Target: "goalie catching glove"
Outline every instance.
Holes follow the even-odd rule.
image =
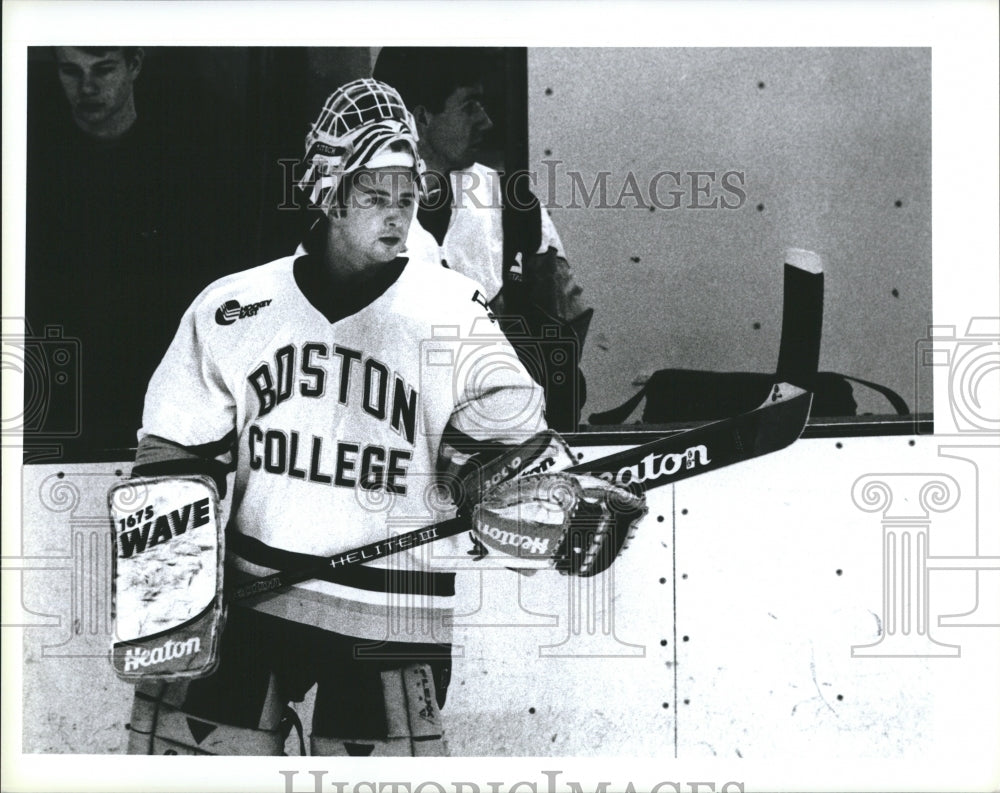
[[[568,473],[539,473],[505,481],[487,490],[482,499],[472,510],[472,536],[492,554],[498,554],[511,568],[532,569],[553,566],[562,574],[589,577],[605,571],[626,546],[637,524],[648,511],[644,497],[594,476]]]

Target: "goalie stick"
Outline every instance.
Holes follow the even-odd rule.
[[[637,491],[644,491],[777,451],[793,443],[800,435],[808,419],[812,398],[810,386],[818,363],[823,284],[819,257],[806,251],[792,250],[785,253],[785,291],[779,364],[772,391],[763,404],[745,413],[657,439],[649,443],[568,468],[569,473],[593,474]],[[209,607],[189,618],[186,611],[180,624],[173,611],[177,598],[161,596],[158,590],[171,583],[158,573],[187,574],[190,568],[176,563],[189,558],[204,566],[207,553],[213,549],[218,570],[222,569],[222,543],[198,544],[196,532],[217,522],[209,519],[216,511],[214,490],[206,487],[200,498],[182,498],[183,503],[156,506],[158,517],[143,524],[145,530],[158,532],[149,543],[153,550],[170,547],[154,543],[160,532],[182,534],[184,559],[172,558],[154,569],[141,568],[143,585],[134,595],[144,601],[135,605],[136,618],[124,626],[116,613],[115,622],[120,639],[112,645],[112,661],[117,674],[125,680],[199,677],[210,672],[217,661],[217,646],[224,613],[222,591],[204,594]],[[401,551],[470,530],[470,520],[463,516],[413,530],[324,558],[312,557],[271,575],[236,584],[226,581],[225,587],[229,602],[243,600],[320,576],[326,571],[373,561]],[[139,504],[125,487],[119,515],[112,508],[112,530],[116,542],[132,544],[121,548],[123,565],[137,554],[145,559],[146,536],[133,526]],[[115,571],[112,582],[114,611],[120,599],[114,592],[120,570]],[[163,607],[160,614],[146,603],[147,594]]]
[[[112,643],[111,660],[118,676],[126,680],[198,677],[211,673],[218,661],[218,643],[224,618],[222,590],[193,592],[190,581],[195,569],[210,563],[222,568],[222,545],[198,540],[198,531],[217,530],[217,494],[207,478],[197,476],[171,480],[168,499],[160,492],[150,504],[127,483],[112,489],[109,499],[113,519],[112,531],[117,543],[112,580],[112,597],[117,639]],[[652,442],[564,469],[571,473],[596,475],[641,492],[783,449],[799,438],[808,418],[812,397],[809,391],[784,383],[775,386],[765,403],[747,413],[656,439]],[[400,551],[468,531],[472,524],[464,515],[378,541],[322,559],[314,557],[300,567],[287,569],[233,586],[227,581],[226,591],[230,604],[320,576],[326,571],[374,561]],[[122,593],[114,591],[120,572],[139,583],[128,588],[131,607],[119,609]],[[180,541],[149,545],[145,537],[151,532],[180,535]],[[169,547],[174,555],[150,566],[145,562]],[[137,520],[146,520],[145,533],[129,528]],[[170,594],[179,592],[191,595],[184,603]],[[188,577],[188,586],[176,587],[176,580]],[[139,480],[140,489],[154,483],[153,479]],[[220,581],[215,574],[205,580]],[[126,526],[119,537],[119,524]],[[130,617],[122,621],[122,610]]]
[[[566,472],[593,474],[628,487],[648,490],[771,453],[787,447],[799,437],[808,419],[812,396],[810,392],[786,382],[774,386],[766,401],[758,407],[745,413],[661,438],[627,450],[573,466]],[[238,601],[307,580],[330,568],[337,569],[376,560],[400,551],[459,534],[470,529],[467,517],[457,517],[332,555],[315,565],[296,570],[281,571],[232,588],[229,594],[230,601]]]
[[[218,641],[224,617],[222,540],[218,535],[216,492],[197,477],[187,477],[187,491],[178,492],[176,482],[152,499],[133,499],[140,494],[127,487],[109,493],[116,552],[112,596],[117,638],[112,645],[111,659],[117,674],[125,680],[201,677],[211,672],[218,660]],[[785,300],[777,383],[761,406],[736,416],[663,437],[634,448],[570,467],[569,473],[592,474],[639,492],[673,483],[785,448],[798,438],[808,420],[812,397],[808,384],[818,362],[822,299],[822,273],[818,257],[805,251],[790,251],[785,258]],[[225,589],[232,603],[321,576],[325,571],[364,563],[470,530],[470,521],[464,515],[322,558],[312,557],[293,562],[279,572],[240,583],[225,581]],[[175,585],[207,565],[219,574],[199,577],[216,582],[214,591],[187,592],[193,587]],[[120,615],[123,593],[114,591],[120,577],[132,584],[128,589],[131,605]],[[211,527],[218,543],[199,536]],[[182,603],[174,596],[178,589],[192,596]],[[159,541],[180,534],[180,540]],[[168,558],[154,558],[162,551]]]

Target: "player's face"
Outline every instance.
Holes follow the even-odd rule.
[[[412,169],[401,167],[386,167],[359,173],[347,197],[348,209],[339,217],[331,216],[328,242],[336,267],[354,271],[361,271],[373,265],[391,261],[401,253],[405,244],[417,201],[417,191],[415,175]]]
[[[485,135],[494,126],[483,104],[483,90],[481,84],[470,87],[458,87],[447,99],[442,110],[437,113],[426,112],[420,135],[421,152],[430,167],[446,172],[466,168],[474,163]]]
[[[58,75],[76,123],[83,131],[96,136],[106,136],[119,134],[127,130],[135,118],[133,84],[141,68],[141,55],[127,61],[122,50],[108,50],[99,54],[92,54],[75,47],[56,47],[56,55]]]

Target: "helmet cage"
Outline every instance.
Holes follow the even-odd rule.
[[[376,154],[399,145],[413,157],[418,184],[423,192],[424,164],[418,154],[418,135],[412,114],[408,111],[398,93],[390,86],[373,79],[366,78],[353,81],[341,87],[328,98],[318,118],[306,136],[306,172],[298,184],[308,194],[311,203],[326,212],[332,210],[338,185],[345,174],[363,168]]]

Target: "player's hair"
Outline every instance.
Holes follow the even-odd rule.
[[[378,56],[372,77],[394,87],[399,93],[407,107],[412,110],[421,105],[434,114],[443,110],[447,98],[458,88],[474,86],[482,82],[498,62],[499,50],[495,48],[473,47],[383,47]]]

